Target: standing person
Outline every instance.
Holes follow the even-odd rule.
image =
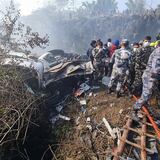
[[[150,56],[149,59],[146,69],[143,74],[142,78],[143,82],[143,88],[141,98],[135,103],[133,107],[135,111],[140,110],[142,106],[147,104],[151,97],[154,85],[160,80],[160,40],[157,46],[157,49],[154,50]]]
[[[156,41],[159,41],[160,39],[160,34],[159,32],[156,36]]]
[[[92,40],[90,44],[90,47],[87,51],[87,55],[90,60],[91,60],[91,61],[93,65],[93,57],[92,52],[93,50],[96,46],[96,41],[94,40]]]
[[[120,48],[119,47],[119,40],[114,40],[116,41],[113,41],[112,45],[109,49],[109,57],[111,58],[116,49]],[[108,75],[106,76],[110,77],[112,72],[113,64],[111,63],[109,63],[108,70]]]
[[[156,47],[156,43],[160,40],[160,33],[156,35],[156,41],[153,42],[149,45],[152,47]]]
[[[107,45],[109,49],[112,45],[112,40],[113,39],[109,38],[107,44]]]
[[[104,74],[105,68],[105,60],[106,56],[103,48],[103,42],[101,40],[97,40],[96,45],[96,49],[95,47],[92,51],[93,59],[93,66],[95,70],[96,78],[101,79]]]
[[[142,77],[141,70],[141,62],[138,60],[140,60],[141,52],[139,43],[136,43],[136,41],[133,45],[132,54],[131,69],[132,70],[131,73],[132,71],[131,76],[131,85],[132,87],[130,88],[131,94],[137,95],[138,96],[140,94],[142,94],[137,92],[140,91],[142,87],[141,84],[141,75]]]
[[[139,43],[139,44],[140,49],[143,45],[143,40],[140,40]]]
[[[143,73],[146,68],[148,60],[153,50],[153,47],[150,46],[151,38],[150,36],[146,36],[143,43],[141,48],[139,49],[134,49],[136,50],[135,55],[134,61],[135,79],[133,85],[133,91],[132,89],[133,94],[136,94],[137,96],[141,95],[142,91],[142,77]]]
[[[110,56],[111,58],[115,50],[119,48],[119,43],[120,45],[119,40],[115,40],[115,42],[114,40],[110,48],[109,47],[110,54]]]
[[[121,44],[121,48],[115,51],[111,58],[111,61],[109,62],[113,63],[113,68],[110,81],[108,87],[108,93],[109,95],[112,91],[112,89],[115,83],[117,84],[116,86],[116,90],[117,98],[119,98],[121,94],[121,89],[125,86],[123,86],[129,74],[129,69],[131,57],[131,52],[127,50],[127,49],[129,45],[129,41],[127,39],[123,39],[125,40],[122,40]]]
[[[131,88],[132,90],[131,86],[133,83],[135,79],[135,61],[136,55],[139,50],[139,43],[135,42],[132,44],[132,48],[130,49],[129,47],[129,51],[130,50],[132,54],[131,59],[131,63],[129,73],[130,73],[128,81],[128,86],[127,86],[130,92],[131,92]]]
[[[104,44],[103,49],[105,56],[105,76],[109,75],[108,74],[108,71],[110,59],[110,52],[108,47],[107,44]]]

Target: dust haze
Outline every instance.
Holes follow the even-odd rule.
[[[160,6],[158,5],[158,1],[147,1],[143,0],[141,1],[137,0],[133,1],[134,5],[130,0],[121,1],[115,0],[81,1],[75,0],[50,0],[48,1],[40,1],[37,4],[37,9],[34,9],[32,13],[26,16],[22,16],[22,21],[26,24],[32,27],[32,29],[38,32],[43,35],[47,33],[50,38],[50,46],[45,50],[56,49],[62,49],[68,52],[78,53],[81,54],[85,54],[86,50],[91,39],[102,39],[105,43],[108,38],[119,39],[123,38],[127,38],[134,42],[140,39],[144,39],[144,35],[151,35],[154,40],[155,35],[159,32],[160,16]],[[43,52],[45,51],[35,49],[34,52]],[[20,5],[18,1],[16,1],[17,7]]]

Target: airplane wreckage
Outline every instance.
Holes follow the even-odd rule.
[[[36,57],[31,55],[27,56],[25,53],[10,51],[1,63],[3,66],[12,67],[13,65],[18,69],[24,71],[23,73],[28,87],[34,91],[40,91],[40,90],[45,88],[50,85],[50,84],[66,78],[73,78],[71,77],[90,75],[93,73],[93,68],[91,64],[91,63],[86,56],[82,56],[69,53],[66,53],[62,50],[52,50],[43,54],[39,57]]]

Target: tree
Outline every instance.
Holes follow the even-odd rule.
[[[60,10],[62,9],[62,10],[68,5],[69,1],[70,0],[55,0],[56,7]]]
[[[155,9],[157,16],[159,14],[160,16],[160,4],[159,4],[156,9],[156,11]]]
[[[0,48],[1,54],[9,52],[11,50],[18,51],[22,51],[28,53],[29,53],[30,49],[32,49],[35,47],[44,47],[48,44],[49,40],[48,34],[43,37],[40,37],[39,33],[35,32],[32,32],[32,31],[31,27],[27,26],[26,27],[23,23],[19,22],[20,15],[20,11],[16,9],[12,0],[10,2],[9,8],[8,6],[4,12],[2,12],[3,16],[2,21],[0,24],[1,31],[2,31],[0,35]]]
[[[117,0],[97,0],[96,8],[97,8],[98,13],[103,14],[111,13],[116,11],[117,9],[117,5],[118,5],[116,1]]]
[[[22,67],[20,68],[14,65],[14,62],[13,65],[4,65],[0,64],[0,108],[0,146],[1,144],[0,151],[0,159],[12,159],[13,157],[17,157],[17,159],[26,159],[25,152],[20,151],[20,147],[24,144],[27,139],[28,135],[28,131],[31,127],[30,122],[35,122],[38,115],[39,114],[35,114],[38,107],[37,103],[40,98],[35,96],[29,92],[28,93],[27,86],[27,79],[32,80],[32,83],[34,83],[34,79],[38,78],[35,72],[32,68]],[[31,49],[37,46],[40,47],[45,47],[48,42],[48,37],[47,35],[41,38],[37,32],[32,32],[32,29],[28,26],[26,26],[19,21],[20,16],[20,12],[15,7],[13,1],[10,1],[10,4],[3,13],[2,21],[0,23],[1,32],[0,33],[0,53],[2,56],[0,62],[4,56],[11,50],[18,51],[23,51],[28,54]],[[23,158],[21,156],[23,153]]]
[[[82,5],[82,13],[84,13],[84,12],[88,14],[88,15],[92,15],[93,14],[95,10],[96,2],[94,1],[91,3],[87,2],[83,2]]]
[[[126,0],[128,1],[124,4],[127,6],[127,9],[130,13],[135,14],[139,14],[144,12],[146,3],[146,0]]]
[[[94,14],[99,15],[103,15],[111,13],[116,12],[116,11],[118,7],[117,8],[118,2],[117,4],[116,0],[97,0],[97,2],[94,1],[91,3],[86,2],[82,3],[82,5],[86,11],[88,11],[89,14],[96,15]]]

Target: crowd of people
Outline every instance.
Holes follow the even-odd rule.
[[[107,89],[107,94],[110,94],[115,91],[118,98],[126,94],[124,93],[129,93],[129,95],[134,95],[140,97],[134,105],[134,111],[140,110],[142,106],[147,104],[152,94],[155,85],[157,85],[160,80],[160,32],[156,37],[156,41],[152,41],[151,36],[147,36],[142,40],[138,42],[134,42],[132,45],[127,39],[120,40],[122,41],[116,40],[112,41],[111,39],[108,39],[107,43],[103,44],[103,43],[100,39],[96,41],[97,40],[92,40],[90,44],[92,46],[88,49],[87,54],[93,66],[94,70],[94,79],[100,80],[104,76],[111,77]]]

